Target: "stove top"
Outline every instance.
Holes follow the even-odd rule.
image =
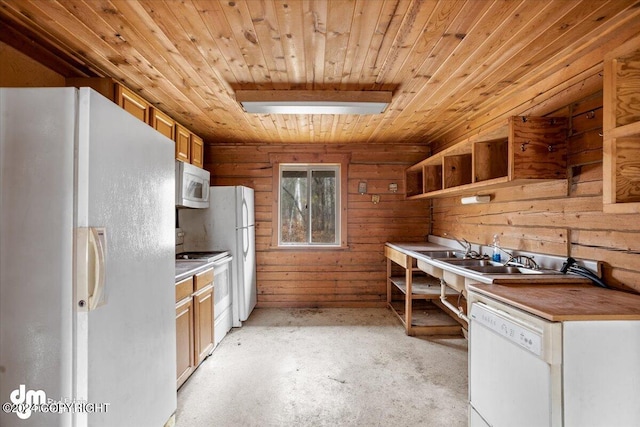
[[[176,254],[176,260],[182,260],[205,261],[212,262],[220,259],[225,257],[229,255],[229,251],[203,251],[199,252],[183,252],[179,254]]]

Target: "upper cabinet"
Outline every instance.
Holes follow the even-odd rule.
[[[604,140],[603,145],[603,211],[611,213],[640,213],[640,37],[636,37],[608,54],[604,60],[603,117]]]
[[[170,139],[174,141],[176,124],[174,120],[170,117],[161,111],[154,107],[152,107],[150,113],[150,119],[149,124],[155,129]]]
[[[509,119],[506,126],[488,135],[480,135],[452,146],[407,169],[406,174],[407,198],[411,199],[449,196],[474,192],[478,190],[549,180],[567,179],[567,129],[568,119],[561,117],[526,117],[516,116]]]
[[[190,164],[191,158],[191,142],[190,144],[191,138],[190,137],[191,133],[185,128],[177,123],[176,127],[175,138],[175,155],[176,159],[183,161]]]
[[[150,105],[146,100],[127,88],[117,83],[115,85],[115,98],[114,102],[118,104],[122,108],[142,121],[146,123],[150,123],[149,119],[150,117]]]
[[[134,116],[148,124],[161,133],[175,142],[175,158],[199,167],[203,168],[204,146],[203,139],[176,122],[169,116],[123,85],[110,78],[66,78],[66,86],[85,87],[90,87],[117,104]]]
[[[190,135],[190,141],[191,163],[194,165],[203,168],[203,160],[204,148],[203,139],[196,135],[192,133]]]

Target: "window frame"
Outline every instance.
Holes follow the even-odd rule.
[[[272,190],[273,197],[272,216],[271,248],[286,250],[332,250],[348,248],[347,243],[347,197],[348,191],[347,174],[350,157],[348,154],[300,154],[279,153],[269,155],[273,173]],[[322,243],[301,243],[295,244],[289,243],[281,244],[280,239],[280,193],[281,165],[292,166],[337,166],[339,172],[337,176],[339,182],[336,188],[337,192],[336,197],[337,206],[336,231],[338,235],[338,242],[330,244]]]

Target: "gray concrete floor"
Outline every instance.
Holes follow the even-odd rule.
[[[178,394],[177,427],[214,426],[467,426],[467,341],[462,338],[439,339],[407,337],[397,318],[387,309],[256,309],[242,328],[234,329],[182,387]]]

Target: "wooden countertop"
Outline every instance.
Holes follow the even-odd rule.
[[[591,285],[562,284],[554,285],[527,285],[473,284],[467,286],[468,291],[475,292],[516,307],[551,321],[600,320],[640,320],[640,295],[596,287]]]

